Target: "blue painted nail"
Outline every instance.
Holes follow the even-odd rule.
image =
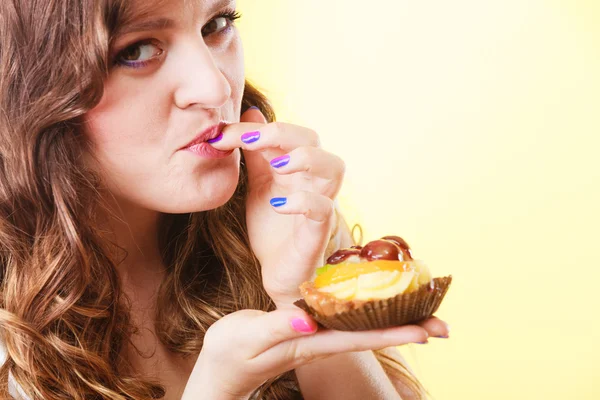
[[[260,132],[258,131],[254,131],[252,132],[244,133],[241,137],[242,142],[243,142],[247,144],[253,143],[259,140],[260,136]]]
[[[285,197],[275,197],[270,200],[270,204],[274,207],[280,207],[286,204],[287,202],[287,198]]]
[[[247,109],[249,110],[259,110],[260,112],[260,109],[256,106],[252,106]]]
[[[218,142],[218,141],[222,140],[223,137],[223,133],[220,133],[218,136],[212,139],[207,140],[207,142],[211,144],[214,143]]]
[[[415,342],[418,344],[428,344],[428,341],[424,341],[426,342]]]
[[[284,155],[271,160],[270,164],[275,168],[280,168],[285,166],[289,163],[290,159],[290,156],[288,155]]]
[[[441,336],[436,336],[436,338],[440,338],[447,339],[450,337],[447,335],[439,335]]]

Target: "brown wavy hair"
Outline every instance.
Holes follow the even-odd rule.
[[[106,215],[99,191],[101,180],[83,164],[83,155],[89,150],[82,128],[82,116],[100,102],[103,92],[103,84],[110,68],[109,49],[115,30],[133,16],[129,0],[1,0],[0,5],[0,339],[7,347],[7,360],[0,369],[0,398],[8,397],[9,372],[31,399],[152,399],[164,397],[165,389],[155,382],[146,381],[137,376],[121,355],[134,330],[116,271],[118,248],[106,240],[98,229],[98,215]],[[259,263],[250,249],[245,220],[246,179],[242,164],[240,183],[232,199],[225,205],[211,211],[161,217],[160,244],[168,276],[160,287],[156,328],[159,339],[170,351],[191,356],[200,352],[205,331],[223,315],[242,309],[273,310],[273,304],[262,287]],[[263,384],[258,397],[269,399],[300,398],[293,371]],[[387,372],[420,398],[423,389],[399,358],[381,351],[378,355]],[[270,122],[275,120],[274,112],[266,98],[250,84],[246,82],[242,109],[257,105]],[[335,247],[341,235],[335,235],[329,248]]]

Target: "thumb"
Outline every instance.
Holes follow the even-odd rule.
[[[244,336],[251,338],[251,342],[246,343],[247,348],[255,357],[282,342],[304,336],[315,334],[318,328],[316,322],[305,312],[298,308],[294,307],[286,309],[278,309],[261,315],[248,322],[244,328]]]
[[[252,106],[243,113],[240,118],[240,122],[249,122],[266,124],[268,122],[266,118],[262,113],[258,107],[254,106]]]

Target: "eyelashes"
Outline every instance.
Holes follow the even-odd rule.
[[[148,65],[149,63],[163,55],[164,51],[159,45],[158,41],[154,40],[144,40],[135,43],[122,51],[117,55],[116,62],[119,65],[134,68],[141,68]]]
[[[165,54],[165,50],[161,47],[161,43],[155,39],[144,39],[133,44],[120,51],[115,57],[112,64],[116,66],[137,69],[143,68],[155,61],[158,61]],[[215,16],[206,24],[202,28],[201,32],[203,37],[206,37],[226,34],[231,31],[235,21],[241,18],[241,14],[233,9],[229,9],[221,12]]]
[[[207,32],[207,28],[216,25],[218,30],[213,33],[218,33],[222,30],[228,30],[235,22],[237,20],[241,18],[241,14],[235,10],[231,9],[222,12],[218,14],[209,21],[202,29],[202,34],[204,38],[214,32]],[[224,20],[225,25],[221,24],[221,28],[219,28],[219,24],[216,24],[216,22],[221,19]]]

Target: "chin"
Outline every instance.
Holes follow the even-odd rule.
[[[153,175],[149,173],[142,178],[130,176],[125,180],[107,187],[120,204],[120,208],[141,208],[149,211],[170,214],[180,214],[205,211],[217,208],[228,202],[234,194],[239,182],[240,164],[239,166],[239,156],[208,166],[196,167],[192,169],[173,169],[170,174],[157,173]]]
[[[238,184],[238,180],[236,176],[235,182],[229,182],[225,184],[221,181],[217,189],[209,192],[205,192],[200,196],[201,200],[194,205],[188,208],[187,212],[197,212],[215,209],[224,205],[233,197]]]
[[[207,177],[203,177],[193,184],[183,186],[178,188],[162,198],[161,204],[155,204],[154,208],[161,212],[176,214],[198,212],[214,209],[224,205],[231,199],[239,183],[239,168],[231,170],[222,170]]]

